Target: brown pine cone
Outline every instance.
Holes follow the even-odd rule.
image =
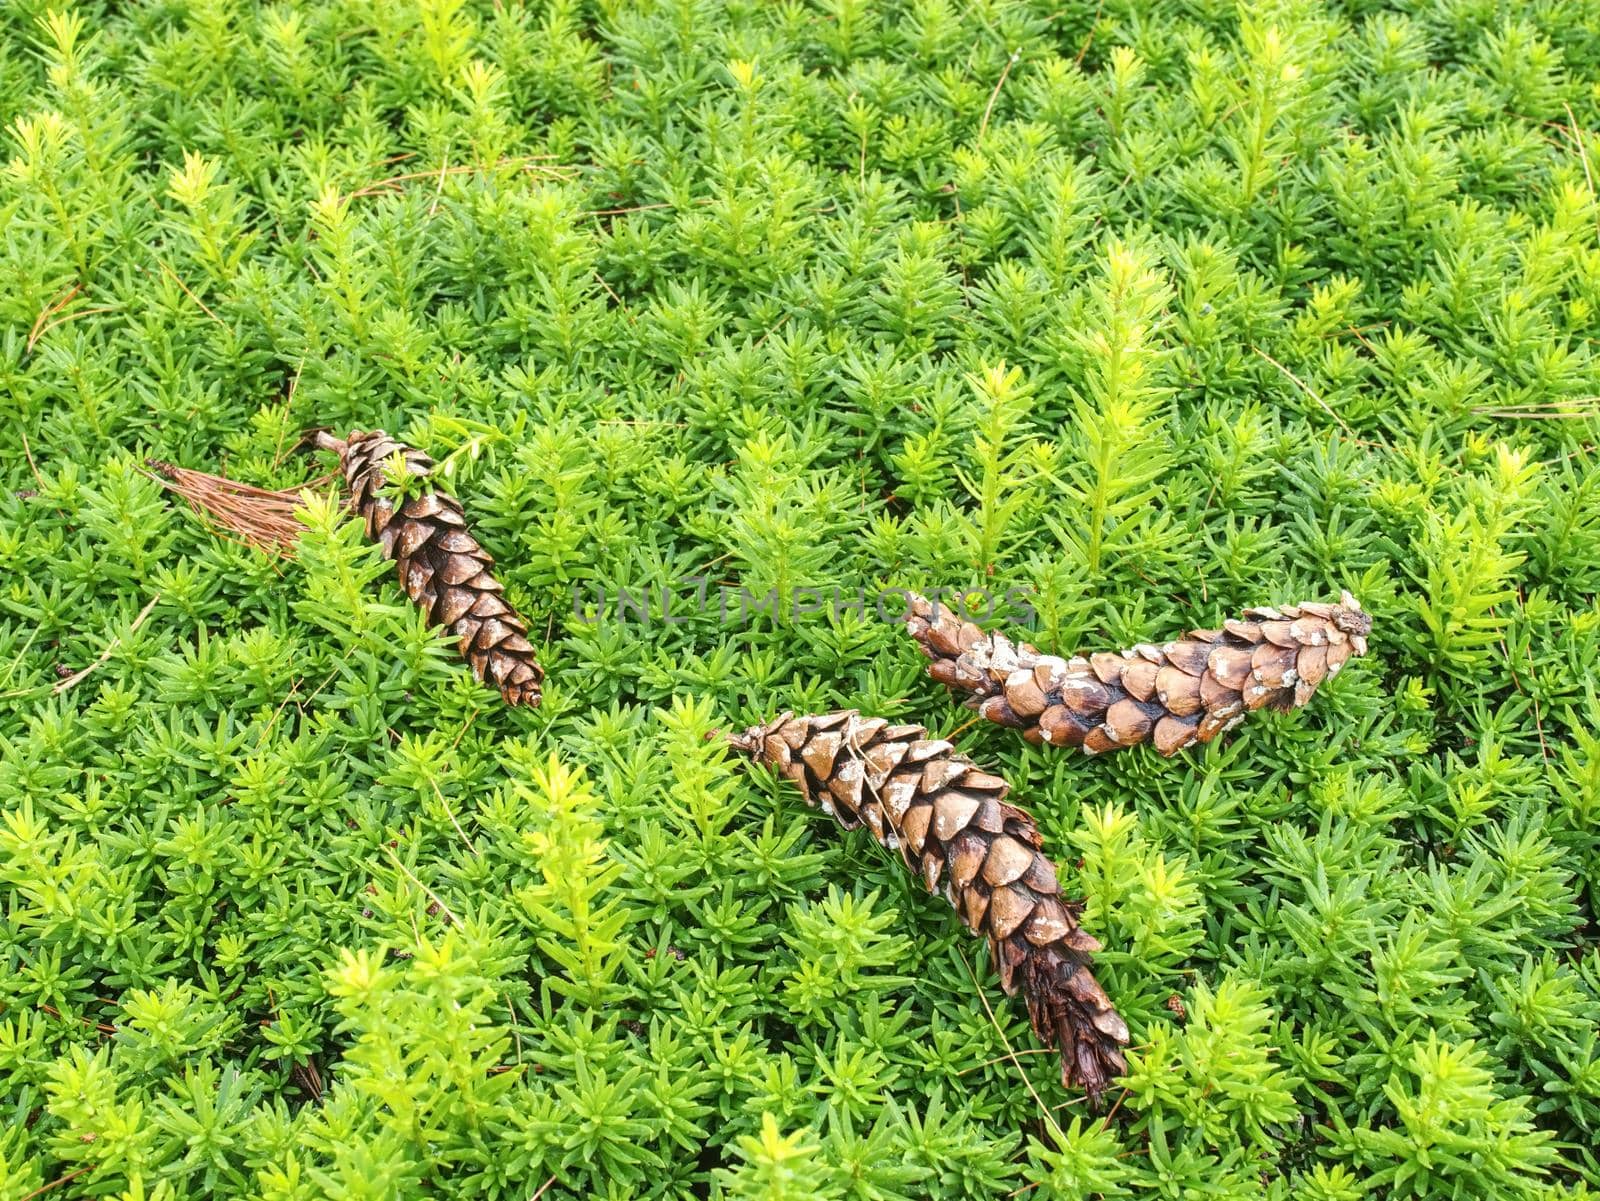
[[[899,853],[908,868],[920,874],[930,892],[939,888],[971,931],[986,937],[1006,995],[1024,990],[1033,1027],[1044,1044],[1060,1048],[1064,1084],[1080,1083],[1096,1103],[1112,1078],[1127,1070],[1122,1051],[1130,1036],[1126,1024],[1089,971],[1090,956],[1100,945],[1076,923],[1081,907],[1062,898],[1054,866],[1040,849],[1042,837],[1029,814],[1005,802],[1007,782],[978,768],[947,741],[929,738],[921,725],[896,725],[848,711],[819,716],[784,716],[728,739],[735,748],[776,769],[799,786],[808,803],[819,806],[849,830],[865,823],[881,844]]]
[[[508,704],[535,706],[540,702],[543,671],[528,640],[526,623],[502,597],[503,587],[492,574],[493,559],[470,532],[458,500],[431,488],[403,500],[385,476],[386,465],[397,455],[406,475],[426,478],[435,466],[428,454],[392,439],[383,431],[355,432],[342,441],[324,433],[316,434],[315,445],[338,454],[354,511],[364,519],[367,535],[380,543],[385,556],[396,561],[400,584],[433,624],[446,627],[479,680],[498,689]]]
[[[964,703],[992,722],[1020,730],[1030,742],[1080,747],[1090,755],[1150,741],[1161,755],[1171,755],[1196,742],[1207,742],[1241,722],[1246,712],[1267,706],[1283,711],[1304,705],[1324,679],[1335,676],[1349,657],[1365,655],[1372,619],[1347,591],[1338,603],[1254,608],[1217,630],[1195,630],[1175,641],[1064,659],[983,630],[946,607],[914,595],[906,626],[932,664],[928,674],[956,691],[970,694]]]

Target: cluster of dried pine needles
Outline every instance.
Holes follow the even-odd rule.
[[[336,473],[328,473],[298,487],[274,491],[261,488],[226,477],[180,467],[160,459],[146,459],[146,474],[183,499],[201,520],[221,536],[245,544],[270,555],[293,557],[295,545],[306,527],[296,514],[304,506],[303,493],[308,490],[318,490],[335,481]]]

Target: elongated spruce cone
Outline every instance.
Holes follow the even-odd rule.
[[[535,706],[540,702],[543,671],[538,663],[523,620],[503,598],[501,585],[490,572],[494,561],[469,530],[459,501],[432,488],[402,500],[385,475],[387,464],[397,455],[406,475],[426,478],[435,466],[429,456],[378,431],[354,432],[343,441],[319,434],[316,445],[338,452],[353,510],[363,518],[368,536],[379,542],[386,557],[395,561],[401,586],[434,624],[446,627],[479,680],[499,690],[508,704]]]
[[[929,676],[968,696],[964,703],[992,722],[1020,730],[1028,741],[1078,747],[1093,754],[1151,741],[1157,752],[1168,756],[1196,742],[1207,742],[1238,724],[1247,712],[1266,706],[1285,711],[1305,704],[1323,680],[1336,675],[1349,657],[1365,655],[1372,619],[1347,591],[1339,603],[1255,608],[1217,630],[1194,630],[1176,641],[1063,659],[985,631],[944,606],[913,595],[907,627],[931,662]]]
[[[1005,802],[1007,782],[978,768],[947,741],[929,738],[924,728],[846,712],[798,718],[788,713],[729,739],[733,746],[797,783],[806,799],[850,829],[863,824],[922,878],[930,892],[940,889],[970,930],[987,938],[1007,996],[1023,988],[1034,1030],[1046,1045],[1060,1048],[1063,1083],[1080,1083],[1095,1102],[1126,1065],[1121,1049],[1129,1039],[1127,1026],[1089,970],[1090,956],[1100,945],[1076,923],[1081,907],[1063,899],[1052,862],[1041,850],[1041,835],[1029,814]]]

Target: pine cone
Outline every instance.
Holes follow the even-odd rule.
[[[1063,659],[982,629],[920,596],[913,596],[907,628],[931,662],[929,675],[956,691],[970,694],[965,704],[992,722],[1020,730],[1030,742],[1079,747],[1092,755],[1150,740],[1158,752],[1168,756],[1196,742],[1207,742],[1241,722],[1245,713],[1265,706],[1284,711],[1306,704],[1322,680],[1336,675],[1348,657],[1365,655],[1372,619],[1347,591],[1339,603],[1255,608],[1217,630],[1194,630],[1181,639],[1160,645],[1140,644],[1129,650]]]
[[[735,748],[776,769],[799,786],[805,798],[851,830],[865,822],[879,842],[893,851],[935,891],[943,879],[943,892],[969,929],[987,938],[1007,996],[1024,990],[1034,1030],[1045,1044],[1061,1050],[1063,1083],[1080,1083],[1096,1103],[1112,1078],[1127,1070],[1121,1049],[1130,1038],[1127,1026],[1089,971],[1090,956],[1100,945],[1076,923],[1081,907],[1062,898],[1054,865],[1040,850],[1042,837],[1029,814],[1005,802],[1007,783],[981,770],[944,740],[930,739],[922,726],[897,724],[848,711],[801,718],[788,714],[729,739]]]
[[[535,658],[525,622],[502,597],[503,587],[490,572],[494,561],[469,530],[459,501],[431,488],[405,501],[387,494],[386,464],[397,454],[407,475],[426,478],[435,466],[429,456],[378,431],[356,432],[343,442],[324,433],[316,436],[316,446],[337,452],[354,509],[364,520],[368,536],[379,542],[386,557],[396,561],[401,585],[432,623],[446,627],[479,680],[498,689],[509,705],[538,705],[543,671]]]

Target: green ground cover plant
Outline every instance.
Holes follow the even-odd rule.
[[[1582,1198],[1599,1185],[1600,589],[1600,6],[1576,0],[815,0],[9,3],[0,6],[0,898],[0,1197],[1082,1198]],[[1132,1029],[1129,1072],[1108,1116],[1067,1090],[960,924],[863,833],[843,837],[788,789],[731,761],[709,731],[844,706],[955,731],[966,716],[929,682],[912,641],[871,610],[879,588],[1029,589],[1035,644],[1059,650],[1166,638],[1255,604],[1356,594],[1376,619],[1371,648],[1301,712],[1260,715],[1225,742],[1164,760],[1141,748],[1099,760],[1034,748],[980,722],[956,736],[1033,810],[1103,951],[1095,972]],[[541,709],[505,709],[410,605],[330,489],[309,493],[297,558],[276,560],[209,531],[140,469],[148,455],[281,489],[325,471],[292,450],[308,427],[387,429],[443,462],[549,670]],[[779,602],[761,613],[693,604],[696,584]],[[654,595],[647,622],[613,604],[621,588]]]

